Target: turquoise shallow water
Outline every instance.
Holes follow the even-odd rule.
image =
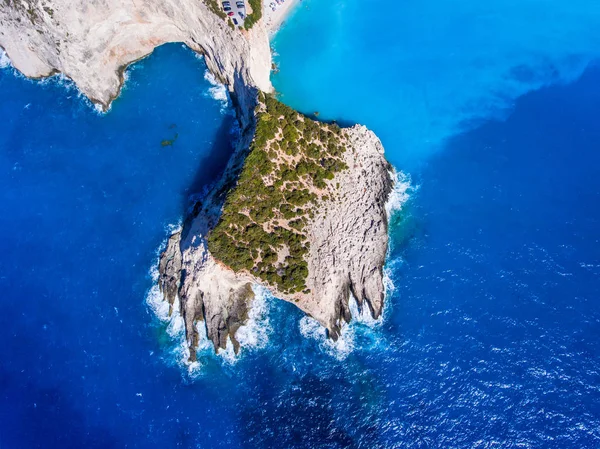
[[[416,163],[440,147],[447,138],[486,119],[505,116],[518,96],[544,85],[576,79],[590,60],[598,57],[600,45],[600,7],[596,1],[528,0],[455,1],[435,0],[390,2],[382,0],[302,0],[293,16],[276,36],[273,45],[280,71],[272,81],[286,103],[308,113],[319,112],[321,118],[366,124],[381,137],[392,161],[401,166]]]
[[[201,351],[199,367],[191,374],[180,365],[178,330],[159,321],[146,301],[153,298],[151,268],[170,227],[180,220],[191,194],[201,191],[216,175],[231,151],[229,143],[235,133],[229,104],[214,98],[223,94],[205,79],[205,64],[179,45],[166,45],[130,69],[125,90],[107,115],[100,115],[65,81],[29,82],[6,68],[0,71],[0,205],[2,313],[0,317],[0,446],[12,448],[153,447],[210,448],[597,448],[600,440],[600,347],[596,338],[600,330],[599,157],[600,70],[592,63],[597,57],[598,11],[593,2],[405,2],[384,16],[397,16],[397,24],[386,24],[379,2],[305,0],[273,43],[281,71],[273,79],[285,102],[306,112],[320,111],[320,117],[367,124],[381,135],[390,161],[410,176],[409,198],[392,221],[388,301],[382,322],[362,318],[345,330],[343,339],[335,346],[293,306],[263,295],[238,360]],[[160,144],[178,135],[172,148]]]

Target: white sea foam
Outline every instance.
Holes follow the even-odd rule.
[[[410,176],[403,173],[404,172],[399,172],[394,169],[390,174],[393,181],[393,189],[385,205],[388,219],[392,217],[393,214],[401,210],[403,206],[408,200],[411,194],[417,188],[412,185]]]
[[[343,326],[341,333],[337,341],[327,338],[326,329],[314,319],[308,316],[304,316],[299,323],[300,331],[304,338],[315,341],[318,345],[320,349],[329,355],[341,361],[347,358],[353,352],[355,345],[355,330],[352,324]]]
[[[260,350],[267,346],[272,329],[269,320],[269,302],[273,297],[265,288],[256,285],[252,287],[256,296],[250,307],[248,319],[246,323],[237,330],[236,337],[240,345],[240,353],[236,355],[230,337],[227,341],[226,348],[218,351],[217,356],[221,362],[227,365],[235,365],[245,353],[255,350]],[[207,337],[204,323],[200,322],[196,324],[199,336],[199,340],[197,349],[198,359],[203,359],[207,357],[215,357],[213,344]],[[199,373],[200,363],[192,368],[194,371],[189,374],[195,374]]]
[[[169,237],[173,234],[182,230],[182,222],[181,218],[178,222],[174,223],[167,224],[165,227],[166,232]],[[165,239],[164,246],[166,246],[167,239],[166,241]]]
[[[168,363],[174,363],[187,371],[190,376],[195,376],[199,374],[201,366],[199,362],[190,363],[188,360],[190,354],[185,334],[185,324],[180,312],[180,306],[178,297],[174,302],[171,315],[169,315],[170,308],[168,303],[164,298],[156,282],[155,282],[146,296],[146,303],[156,318],[165,326],[164,330],[170,339],[171,343],[166,350],[166,359]],[[151,269],[151,277],[158,273],[158,269]]]
[[[393,258],[388,254],[387,260],[385,265],[383,269],[383,281],[385,292],[386,298],[394,293],[396,289],[394,282],[392,277],[393,273],[398,272],[399,267],[404,263],[404,259],[398,256]],[[386,300],[386,304],[384,307],[384,315],[388,302]]]
[[[274,298],[270,292],[266,288],[254,284],[253,289],[255,296],[250,309],[247,323],[238,330],[237,335],[237,339],[242,349],[262,349],[266,347],[269,340],[269,336],[272,331],[269,318],[269,307],[270,303]]]
[[[208,90],[208,95],[217,101],[221,104],[221,113],[228,113],[230,109],[230,99],[229,92],[227,88],[224,84],[218,82],[212,73],[206,69],[204,77],[212,86]]]
[[[13,75],[26,80],[30,82],[38,84],[42,86],[53,85],[59,86],[67,92],[67,99],[74,95],[88,107],[96,112],[100,115],[102,115],[111,110],[112,104],[109,107],[107,111],[104,111],[101,105],[93,102],[84,94],[82,93],[73,80],[61,73],[39,79],[34,79],[26,77],[22,73],[15,69],[13,69]],[[6,53],[0,48],[0,70],[6,68],[12,68],[12,64]],[[126,89],[129,83],[129,72],[135,69],[137,65],[131,65],[123,74],[124,80],[122,90]]]
[[[393,294],[396,288],[392,278],[393,271],[389,260],[388,263],[384,266],[383,271],[383,281],[385,293],[386,298]],[[386,305],[388,302],[386,300]]]
[[[6,52],[1,49],[0,50],[0,69],[3,69],[11,66],[11,62],[6,53]]]
[[[85,95],[81,92],[73,80],[61,73],[56,74],[42,79],[31,79],[25,77],[15,70],[14,72],[17,76],[21,76],[29,82],[36,83],[42,86],[57,85],[67,93],[66,97],[71,98],[74,96],[83,103],[86,107],[94,110],[100,115],[106,113],[99,104],[94,103]]]
[[[181,314],[179,298],[177,296],[171,309],[169,304],[165,299],[158,285],[159,273],[158,260],[152,266],[149,271],[149,276],[152,282],[152,286],[148,291],[146,295],[145,301],[151,312],[163,327],[169,338],[171,343],[165,350],[166,354],[164,357],[167,363],[174,363],[183,369],[189,376],[192,379],[200,375],[202,365],[198,362],[188,362],[190,354],[188,345],[186,340],[184,319]],[[165,228],[166,233],[169,237],[172,233],[181,229],[181,223],[167,225]],[[166,246],[168,239],[165,239],[157,249],[157,259]]]
[[[153,286],[149,290],[146,296],[146,303],[152,312],[160,321],[164,322],[168,322],[170,318],[168,313],[169,309],[169,305],[167,301],[165,301],[163,296],[156,281],[153,278]],[[158,269],[154,270],[155,269],[151,270],[158,272]]]
[[[301,319],[299,323],[300,331],[304,338],[314,341],[322,351],[340,361],[344,360],[354,351],[358,349],[368,349],[381,348],[383,344],[383,337],[380,332],[379,329],[384,322],[390,306],[386,300],[381,316],[377,319],[373,319],[367,306],[359,309],[356,299],[351,297],[349,303],[352,319],[350,323],[342,325],[340,335],[336,341],[327,337],[326,329],[313,318],[306,316]]]
[[[269,318],[269,309],[270,303],[274,298],[267,289],[259,285],[253,285],[253,289],[255,297],[250,306],[247,322],[239,328],[236,334],[236,338],[240,345],[240,353],[236,355],[230,339],[229,338],[225,350],[219,350],[218,355],[226,364],[235,364],[246,352],[263,349],[268,345],[270,335],[272,331]]]

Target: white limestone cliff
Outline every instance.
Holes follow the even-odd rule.
[[[105,109],[118,94],[123,82],[123,70],[131,63],[151,53],[155,47],[170,42],[183,42],[192,49],[205,55],[207,66],[223,83],[236,90],[243,104],[245,87],[252,87],[268,92],[272,90],[270,82],[271,57],[267,33],[262,23],[258,23],[248,32],[238,29],[232,30],[225,21],[210,11],[202,0],[0,0],[0,47],[4,48],[14,67],[28,77],[37,78],[60,72],[73,80],[82,93]]]
[[[334,182],[339,183],[334,196],[326,202],[321,203],[318,212],[310,225],[310,252],[308,258],[309,276],[306,282],[312,293],[298,297],[297,305],[327,328],[331,337],[337,339],[344,321],[349,322],[351,318],[349,303],[350,293],[356,299],[360,308],[368,307],[374,319],[382,314],[384,298],[383,271],[388,245],[388,219],[385,206],[393,187],[391,167],[384,157],[383,146],[375,134],[363,126],[357,125],[342,131],[351,143],[344,156],[349,168],[336,176]]]

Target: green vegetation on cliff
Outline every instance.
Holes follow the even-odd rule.
[[[245,17],[244,22],[244,26],[246,30],[250,30],[262,17],[262,0],[246,0],[250,5],[252,12]],[[222,9],[221,0],[204,0],[204,2],[209,9],[216,15],[222,19],[227,20],[227,24],[233,29],[235,29],[234,25],[228,17],[226,12]]]
[[[314,208],[319,201],[330,198],[334,189],[331,182],[336,173],[347,168],[342,158],[346,142],[338,125],[318,123],[303,116],[268,95],[260,94],[260,101],[256,111],[257,125],[255,135],[236,186],[228,193],[219,222],[208,236],[209,249],[214,257],[236,271],[246,271],[286,293],[308,292],[305,281],[308,275],[306,257],[310,247],[305,230],[314,214]]]
[[[217,0],[204,0],[204,2],[213,13],[224,20],[227,19],[227,14],[225,13]]]
[[[257,23],[261,18],[262,16],[262,0],[247,0],[252,10],[251,14],[247,15],[244,22],[244,27],[248,30],[250,30],[256,22]]]

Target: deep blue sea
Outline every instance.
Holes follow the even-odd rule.
[[[129,70],[125,88],[108,113],[100,115],[67,80],[28,81],[6,66],[0,69],[0,336],[0,447],[10,449],[51,448],[490,448],[600,448],[600,74],[600,7],[590,1],[400,1],[386,23],[381,0],[304,0],[273,42],[280,71],[272,79],[283,101],[300,110],[345,123],[364,123],[380,134],[389,159],[403,175],[395,196],[401,209],[392,215],[387,304],[382,321],[362,317],[345,329],[340,343],[327,342],[322,330],[291,305],[260,294],[239,358],[204,350],[192,370],[181,364],[181,329],[164,321],[156,301],[152,275],[159,249],[195,195],[214,180],[230,154],[236,123],[223,88],[210,81],[204,62],[179,44],[165,45]]]

